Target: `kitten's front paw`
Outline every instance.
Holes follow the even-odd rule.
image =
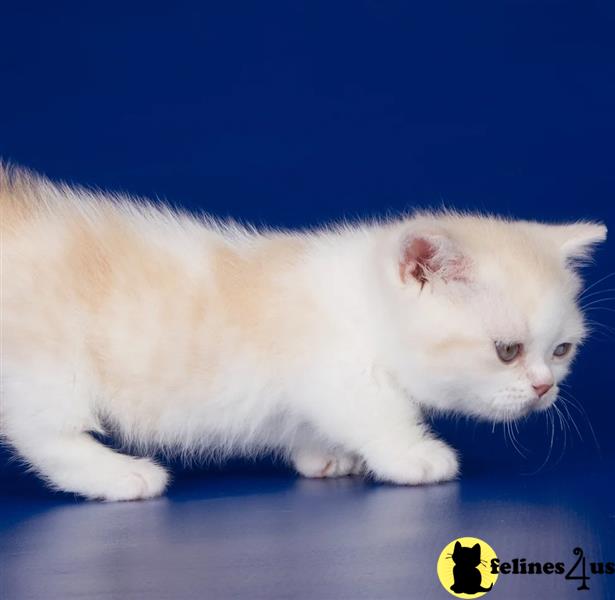
[[[372,470],[376,478],[404,485],[414,485],[427,484],[447,481],[455,478],[459,472],[459,465],[456,452],[442,441],[435,439],[425,439],[401,453],[389,457],[385,464],[380,464]]]
[[[302,476],[310,478],[322,478],[341,477],[349,475],[357,475],[362,473],[364,468],[363,461],[354,455],[345,453],[330,453],[311,450],[301,450],[294,453],[293,458],[294,467]]]
[[[169,480],[169,476],[165,469],[146,458],[130,458],[115,472],[109,474],[109,480],[103,492],[93,493],[91,497],[108,501],[127,501],[147,499],[156,497],[162,494]]]

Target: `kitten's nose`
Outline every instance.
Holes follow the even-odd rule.
[[[544,384],[534,385],[533,388],[539,397],[541,397],[547,393],[553,386],[554,385],[550,383],[546,383]]]

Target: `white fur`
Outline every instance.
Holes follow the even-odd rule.
[[[364,224],[303,233],[258,232],[174,213],[123,198],[115,199],[0,170],[0,199],[2,203],[2,396],[0,430],[13,449],[54,488],[108,501],[148,498],[162,493],[168,481],[167,473],[149,458],[133,458],[104,447],[87,433],[109,431],[140,451],[211,457],[275,451],[290,459],[303,475],[319,477],[368,472],[377,478],[401,484],[418,484],[449,480],[459,473],[456,452],[430,434],[423,417],[426,409],[462,413],[493,420],[510,420],[550,406],[557,398],[557,384],[567,375],[572,355],[557,360],[552,352],[560,342],[580,343],[586,330],[577,303],[580,281],[569,261],[587,256],[590,246],[606,237],[605,227],[587,222],[559,227],[456,214],[418,215],[389,223]],[[115,274],[97,305],[96,262],[92,262],[92,246],[110,262]],[[524,355],[512,365],[501,364],[494,350],[494,341],[523,342]],[[159,282],[143,278],[143,256],[175,265]],[[251,282],[234,281],[218,298],[216,269],[225,268],[228,260],[231,278],[242,272]],[[86,231],[83,257],[66,255],[73,230]],[[188,300],[205,289],[207,300],[203,311],[188,320]],[[108,232],[119,226],[127,249],[117,255]],[[228,308],[240,296],[250,319],[245,322]],[[532,385],[554,382],[552,390],[538,400]],[[84,280],[91,281],[84,301],[76,291]],[[419,256],[425,244],[433,246],[433,256]],[[132,246],[141,254],[132,266]],[[120,374],[104,379],[101,370]],[[280,242],[282,250],[267,251]]]

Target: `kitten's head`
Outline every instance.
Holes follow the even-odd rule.
[[[455,564],[459,566],[474,567],[478,566],[481,562],[481,551],[480,544],[477,543],[471,547],[462,546],[458,540],[454,545],[454,550],[452,554],[452,558]]]
[[[531,222],[509,222],[493,218],[446,215],[438,217],[421,216],[406,223],[396,234],[397,261],[390,271],[397,284],[398,328],[401,332],[408,368],[402,381],[418,401],[433,408],[458,411],[493,420],[507,420],[548,408],[557,398],[559,384],[569,372],[571,362],[586,332],[583,316],[578,305],[581,281],[577,272],[578,262],[588,258],[592,247],[606,238],[606,227],[600,224],[545,225]]]

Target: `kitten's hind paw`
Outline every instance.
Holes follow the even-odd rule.
[[[300,450],[293,453],[293,463],[295,468],[302,476],[310,478],[326,478],[341,477],[351,475],[360,475],[364,470],[364,465],[362,460],[357,456],[352,454],[309,450]]]

